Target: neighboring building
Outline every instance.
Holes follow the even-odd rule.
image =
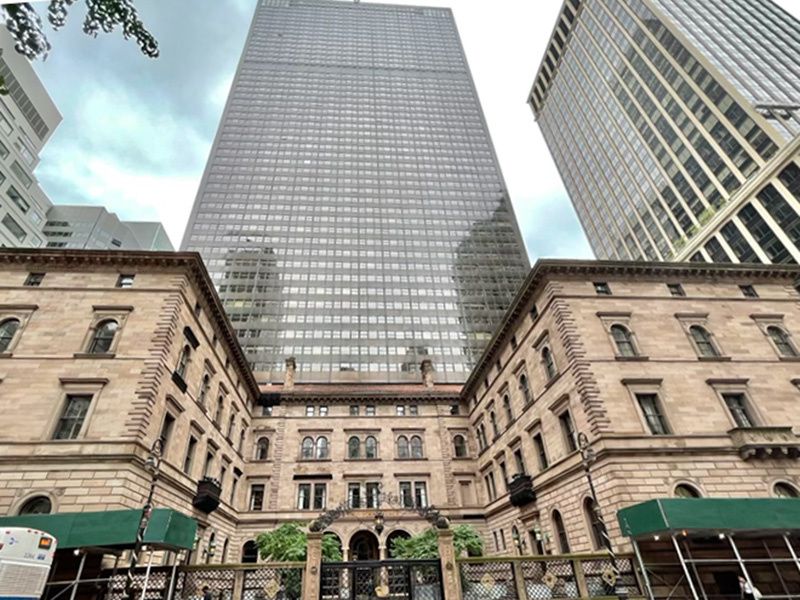
[[[615,259],[782,263],[800,263],[800,22],[768,0],[733,0],[723,3],[698,0],[565,0],[529,97],[529,101],[596,256]]]
[[[322,0],[267,0],[259,2],[181,248],[201,252],[259,380],[279,382],[285,356],[296,355],[304,382],[365,381],[376,383],[416,381],[421,360],[433,358],[440,381],[463,382],[525,275],[529,262],[450,9]]]
[[[416,383],[400,384],[296,384],[296,361],[285,360],[284,383],[258,388],[198,254],[47,250],[0,253],[0,407],[6,423],[0,442],[0,513],[97,511],[141,506],[147,491],[143,459],[158,435],[166,441],[155,503],[195,517],[201,530],[192,562],[254,561],[254,536],[286,522],[309,522],[328,509],[349,507],[328,529],[339,537],[348,558],[386,558],[393,538],[420,532],[430,525],[416,509],[434,505],[455,523],[473,524],[484,537],[488,553],[554,553],[600,548],[575,434],[585,432],[598,458],[592,467],[602,514],[617,550],[630,549],[613,519],[617,510],[649,499],[696,494],[720,498],[798,495],[800,440],[795,433],[800,386],[796,333],[800,331],[799,268],[542,260],[535,266],[465,386],[438,383],[427,360]],[[373,527],[378,507],[384,516],[382,532]]]
[[[13,39],[5,28],[0,28],[0,75],[4,79],[8,94],[0,96],[0,247],[40,247],[45,245],[45,237],[42,232],[47,212],[51,204],[39,185],[33,173],[39,161],[39,154],[61,120],[61,116],[28,60],[16,52]]]
[[[162,225],[156,222],[137,222],[121,221],[115,213],[108,212],[104,207],[77,205],[55,205],[50,208],[43,232],[47,239],[47,247],[52,248],[81,249],[109,249],[170,251],[174,249]]]

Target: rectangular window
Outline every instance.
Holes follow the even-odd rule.
[[[405,414],[405,406],[400,405],[396,405],[396,415],[399,416],[404,416]]]
[[[41,284],[45,276],[45,273],[29,273],[24,283],[24,286],[31,287],[39,287]]]
[[[131,274],[120,274],[117,280],[116,285],[117,288],[129,288],[133,286],[135,275]]]
[[[749,298],[759,298],[758,294],[755,289],[753,285],[740,285],[739,287],[744,297]]]
[[[361,485],[358,483],[349,483],[348,486],[348,501],[350,508],[361,508]]]
[[[491,498],[494,499],[497,497],[497,489],[496,487],[494,474],[495,473],[491,472],[488,475],[488,480],[491,491]]]
[[[205,477],[212,477],[212,473],[213,465],[215,457],[214,453],[209,451],[206,456],[203,473]]]
[[[328,415],[328,406],[320,406],[319,409],[319,416],[323,417]]]
[[[416,405],[411,405],[407,408],[409,408],[409,414],[412,416],[418,416],[418,406]]]
[[[298,503],[297,508],[300,510],[310,510],[311,506],[311,484],[299,484],[298,489]]]
[[[745,395],[742,393],[724,393],[722,395],[726,405],[735,423],[738,428],[750,428],[755,427],[755,422],[751,415]]]
[[[254,511],[259,511],[263,510],[264,496],[264,492],[265,488],[264,484],[252,484],[250,492],[250,501],[249,510]]]
[[[518,344],[516,336],[512,336],[510,341],[512,350],[516,350],[518,346]]]
[[[648,428],[653,435],[668,435],[670,432],[661,409],[661,404],[656,394],[647,393],[645,394],[636,394],[636,398],[646,421]]]
[[[533,436],[533,440],[538,459],[539,465],[540,470],[545,470],[549,465],[545,445],[543,439],[542,434],[538,433]]]
[[[323,510],[326,506],[326,493],[327,491],[326,484],[314,484],[314,489],[313,508],[316,510]]]
[[[27,213],[30,208],[30,205],[17,190],[13,186],[9,186],[7,190],[7,194],[14,204],[19,208],[22,213]]]
[[[365,415],[368,416],[375,416],[376,414],[376,409],[374,405],[369,405],[365,407]]]
[[[175,418],[171,413],[167,413],[164,418],[164,423],[163,421],[160,437],[162,448],[162,455],[166,450],[171,437],[172,432],[174,428]]]
[[[366,503],[368,508],[378,508],[380,503],[380,483],[376,482],[368,482],[366,485]]]
[[[685,291],[682,286],[682,285],[678,283],[672,284],[667,284],[668,289],[672,297],[685,297],[686,295]]]
[[[350,415],[353,416],[358,416],[360,411],[358,405],[351,405],[350,408]]]
[[[191,471],[193,463],[197,445],[197,440],[194,436],[190,436],[185,457],[183,466],[183,470],[185,474],[189,475]]]
[[[313,417],[315,414],[315,410],[314,406],[306,406],[306,413],[305,413],[307,417]]]
[[[500,462],[498,466],[500,470],[501,476],[505,489],[508,490],[509,482],[506,464],[505,462]]]
[[[451,404],[450,407],[449,414],[454,416],[460,414],[460,408],[459,404]]]
[[[524,475],[526,472],[524,461],[521,448],[517,448],[514,452],[514,457],[516,469],[518,474]]]
[[[272,415],[272,406],[268,406],[264,405],[263,407],[262,405],[262,416],[267,417],[273,416]]]
[[[427,488],[425,482],[414,482],[414,499],[416,507],[427,507],[428,503],[427,498]]]
[[[567,450],[572,452],[577,450],[577,443],[575,437],[574,425],[569,411],[564,411],[559,417],[559,421]]]
[[[92,395],[77,395],[69,394],[66,398],[66,402],[60,418],[53,436],[54,440],[71,439],[76,439],[79,435],[92,399]]]
[[[408,508],[412,508],[414,500],[412,493],[412,486],[411,482],[400,482],[399,486],[400,492],[400,497],[402,506]]]
[[[28,234],[25,231],[10,214],[7,214],[3,217],[2,222],[9,231],[15,236],[19,242],[24,241]]]
[[[24,169],[18,162],[19,161],[14,160],[11,165],[11,170],[17,177],[26,189],[31,187],[33,180],[27,173]]]
[[[236,493],[239,481],[239,476],[234,475],[230,492],[229,503],[235,507],[234,503],[235,501]]]
[[[608,296],[612,295],[609,285],[605,282],[594,282],[593,284],[597,295],[603,295]]]
[[[533,321],[537,320],[539,316],[539,312],[538,309],[534,303],[530,311],[530,315]]]

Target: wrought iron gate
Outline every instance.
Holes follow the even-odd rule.
[[[440,562],[437,558],[433,560],[398,560],[322,563],[320,589],[320,600],[381,600],[388,597],[394,600],[443,600],[443,593]]]

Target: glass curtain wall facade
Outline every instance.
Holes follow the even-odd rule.
[[[259,381],[280,381],[286,357],[295,356],[301,381],[418,381],[420,361],[433,359],[438,381],[463,382],[525,277],[529,264],[451,12],[447,9],[318,0],[262,0],[258,6],[183,241],[183,248],[201,252]]]
[[[800,151],[800,23],[767,0],[566,0],[530,95],[529,101],[595,254],[600,258],[748,262],[794,262],[800,260],[800,198],[796,181]]]

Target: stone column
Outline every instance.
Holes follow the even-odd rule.
[[[303,600],[319,600],[320,593],[322,550],[322,532],[309,532],[307,535],[307,557],[304,575],[303,590]]]
[[[444,594],[444,600],[461,600],[461,587],[459,566],[456,561],[456,553],[454,543],[454,537],[451,529],[437,529],[438,536],[439,558],[440,556]]]

